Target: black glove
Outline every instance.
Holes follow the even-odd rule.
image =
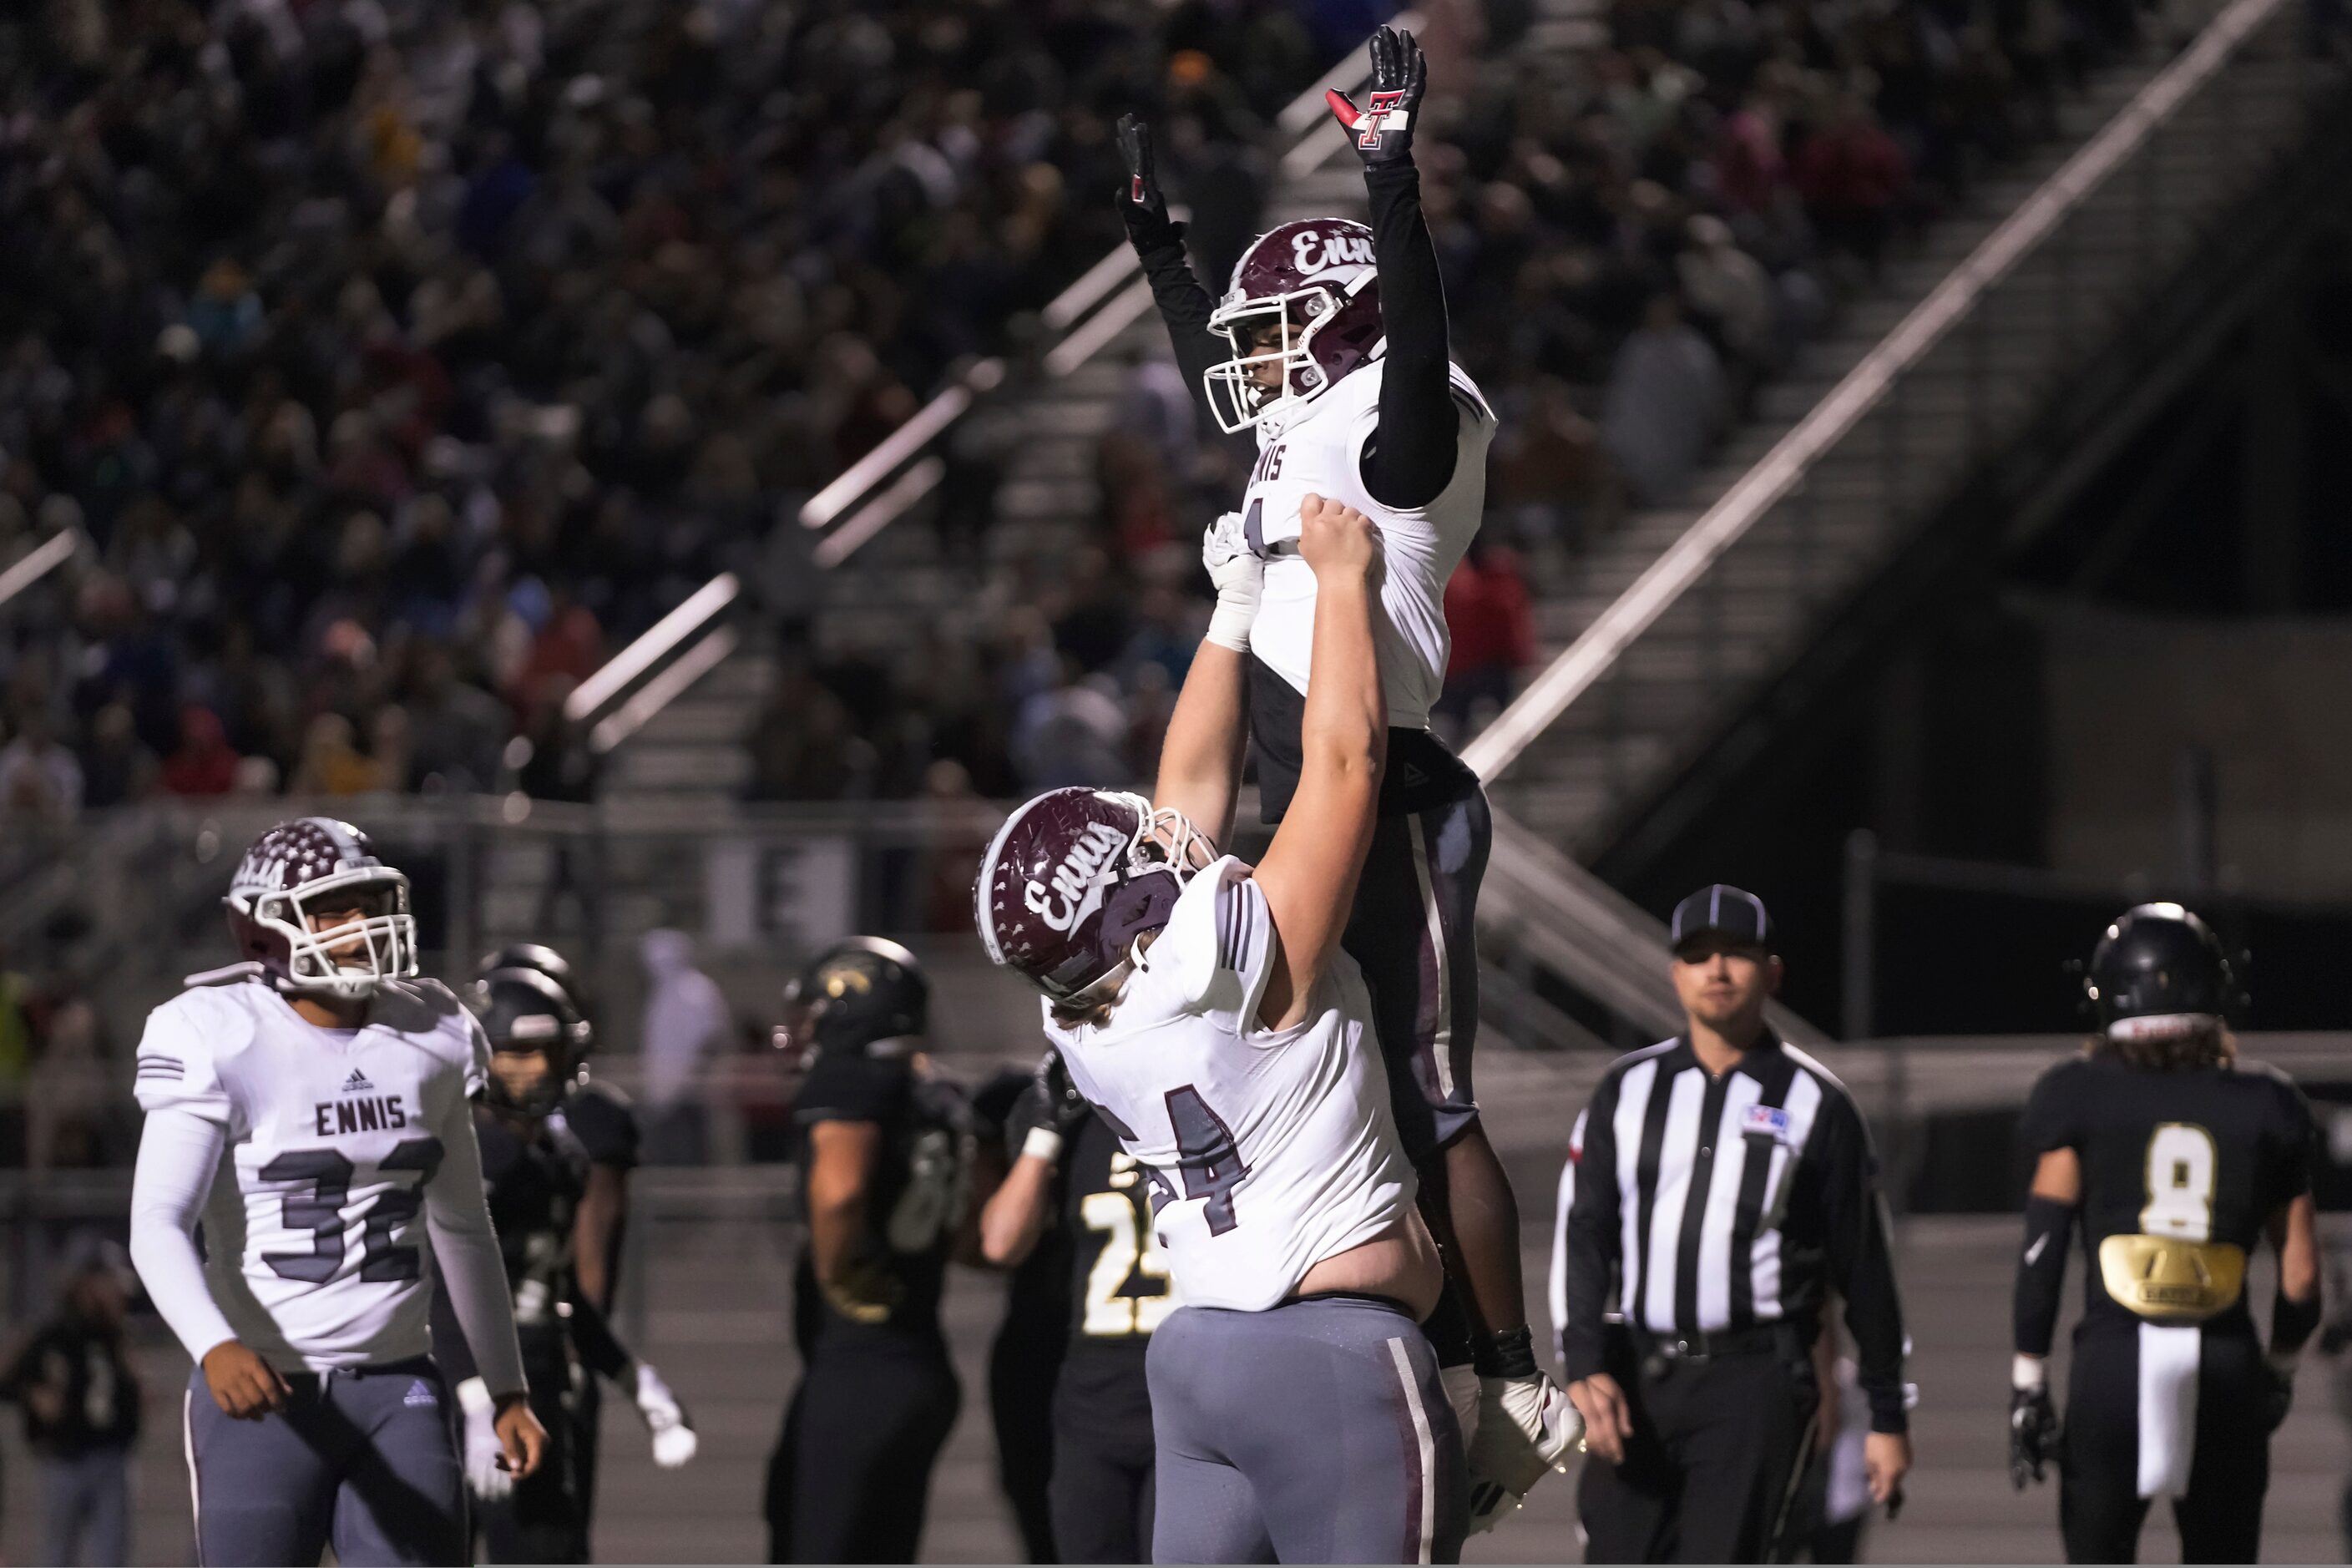
[[[2038,1482],[2045,1479],[2045,1464],[2055,1456],[2062,1427],[2045,1387],[2013,1389],[2010,1415],[2010,1471],[2014,1489],[2023,1490],[2030,1481]]]
[[[1118,121],[1117,137],[1130,178],[1118,204],[1131,243],[1140,251],[1181,239],[1184,226],[1170,221],[1164,197],[1157,181],[1154,152],[1150,126],[1132,114],[1126,114]]]
[[[1426,87],[1424,59],[1412,34],[1382,26],[1370,40],[1371,88],[1366,110],[1359,110],[1350,98],[1336,89],[1327,89],[1327,102],[1340,123],[1353,132],[1353,145],[1368,167],[1395,163],[1410,157],[1413,120],[1417,119]]]
[[[2264,1364],[2265,1383],[2263,1396],[2265,1429],[2266,1433],[2275,1433],[2286,1419],[2293,1403],[2294,1383],[2292,1373],[2267,1361]]]
[[[1093,1111],[1092,1108],[1076,1088],[1057,1049],[1049,1049],[1041,1059],[1034,1079],[1047,1118],[1045,1124],[1066,1141]]]

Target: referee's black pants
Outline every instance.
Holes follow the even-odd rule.
[[[2167,1432],[2143,1405],[2143,1336],[2129,1325],[2078,1331],[2074,1342],[2060,1468],[2061,1525],[2067,1559],[2074,1563],[2125,1563],[2136,1562],[2138,1538],[2152,1500],[2139,1494],[2143,1451],[2152,1442],[2185,1440],[2192,1445],[2187,1489],[2171,1501],[2185,1563],[2251,1563],[2258,1561],[2263,1511],[2269,1476],[2268,1386],[2262,1346],[2251,1331],[2164,1330],[2195,1336],[2194,1402],[2187,1431]]]
[[[1612,1332],[1609,1371],[1626,1394],[1635,1433],[1620,1465],[1588,1458],[1580,1477],[1579,1502],[1588,1563],[1763,1563],[1790,1510],[1792,1490],[1810,1447],[1821,1395],[1811,1365],[1792,1329],[1782,1346],[1694,1360],[1651,1362],[1646,1373],[1626,1335]]]

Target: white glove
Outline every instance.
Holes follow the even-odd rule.
[[[511,1496],[515,1478],[504,1466],[504,1448],[494,1426],[495,1403],[483,1379],[478,1376],[458,1383],[456,1392],[464,1419],[464,1469],[471,1490],[483,1501],[498,1501]]]
[[[1471,1534],[1489,1531],[1517,1506],[1547,1471],[1561,1468],[1583,1436],[1583,1421],[1564,1391],[1540,1372],[1528,1377],[1480,1379],[1479,1415],[1467,1447],[1467,1467],[1471,1487]]]
[[[1248,650],[1251,628],[1257,613],[1263,584],[1264,563],[1248,547],[1242,513],[1227,511],[1205,531],[1202,557],[1219,595],[1206,634],[1206,640],[1242,653]]]
[[[687,1414],[664,1379],[650,1364],[639,1363],[634,1400],[649,1430],[653,1458],[658,1468],[677,1469],[694,1458],[699,1441]]]

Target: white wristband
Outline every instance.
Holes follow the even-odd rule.
[[[1057,1158],[1064,1145],[1064,1138],[1050,1126],[1039,1125],[1031,1129],[1025,1138],[1021,1151],[1023,1157],[1033,1157],[1050,1163]]]
[[[1236,604],[1221,597],[1213,612],[1205,635],[1205,640],[1238,652],[1246,652],[1250,645],[1250,630],[1258,607],[1255,601]]]
[[[462,1409],[470,1415],[490,1410],[495,1403],[483,1379],[477,1376],[462,1380],[457,1386],[455,1391]]]
[[[2018,1390],[2038,1390],[2046,1386],[2047,1370],[2046,1358],[2021,1354],[2014,1355],[2012,1368],[2012,1387]]]

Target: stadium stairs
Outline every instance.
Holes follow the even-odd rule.
[[[1969,211],[1935,226],[1914,253],[1887,265],[1880,294],[1849,310],[1675,506],[1641,514],[1584,557],[1538,610],[1551,662],[1468,749],[1503,817],[1481,925],[1488,953],[1539,994],[1560,984],[1634,1036],[1651,1027],[1593,921],[1613,900],[1620,946],[1648,921],[1601,881],[1624,885],[1737,782],[1790,715],[1858,665],[1940,575],[1959,569],[2054,483],[2084,442],[2114,440],[2112,410],[2158,406],[2150,393],[2262,289],[2281,233],[2347,189],[2340,129],[2341,71],[2307,52],[2305,10],[2289,0],[2243,0],[2220,9],[2186,50],[2110,68],[2065,111],[2065,134],[2011,174],[1982,184]]]

